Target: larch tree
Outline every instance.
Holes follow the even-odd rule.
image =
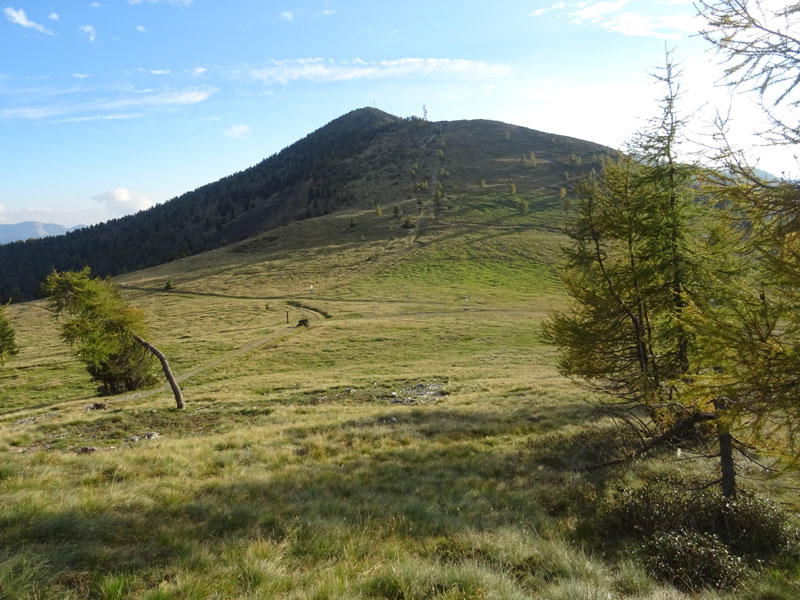
[[[174,394],[177,407],[182,410],[185,406],[180,388],[163,353],[143,338],[148,334],[142,311],[131,306],[126,302],[117,286],[109,279],[93,278],[88,267],[78,272],[52,272],[43,283],[42,289],[48,297],[49,307],[57,318],[63,318],[61,337],[73,347],[75,354],[85,365],[92,378],[99,383],[101,393],[114,394],[141,388],[154,383],[152,356],[157,358]]]
[[[789,177],[765,178],[749,165],[745,153],[733,148],[728,139],[725,120],[719,119],[718,156],[721,168],[706,179],[706,192],[718,202],[735,208],[729,228],[738,232],[741,251],[750,257],[752,270],[745,283],[729,290],[726,306],[706,304],[694,307],[694,327],[709,348],[708,365],[716,365],[716,374],[704,377],[708,392],[726,400],[725,418],[736,433],[735,443],[744,454],[754,447],[796,460],[800,455],[796,439],[800,433],[800,182]],[[800,5],[794,3],[778,8],[761,0],[720,0],[697,2],[698,11],[706,24],[701,34],[721,56],[728,84],[736,91],[755,92],[771,127],[761,135],[767,143],[792,147],[800,143],[800,120],[796,117],[800,102],[800,39],[796,34],[800,25]]]
[[[636,137],[625,155],[603,160],[601,172],[593,172],[577,186],[575,203],[570,202],[566,232],[573,242],[565,250],[566,266],[562,276],[573,302],[569,311],[553,314],[544,325],[547,338],[559,348],[561,373],[577,378],[602,394],[604,407],[636,428],[644,441],[637,454],[686,434],[701,422],[718,421],[719,402],[695,389],[696,370],[703,351],[693,330],[687,323],[687,309],[718,294],[708,273],[718,272],[719,261],[731,254],[721,247],[727,236],[715,233],[716,221],[705,214],[713,209],[698,197],[697,180],[699,169],[677,159],[684,123],[677,112],[678,76],[668,53],[666,65],[656,76],[665,89],[660,114]],[[726,474],[733,466],[731,451],[726,445],[728,431],[719,429],[721,471]],[[723,488],[724,493],[732,495],[736,489]]]

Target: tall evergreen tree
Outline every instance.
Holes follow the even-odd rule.
[[[740,439],[742,451],[755,444],[777,453],[788,453],[795,461],[800,454],[797,438],[800,431],[800,182],[785,177],[765,179],[749,166],[745,155],[728,144],[725,121],[719,121],[719,169],[706,183],[707,192],[719,203],[737,208],[731,229],[739,232],[741,251],[751,257],[752,274],[744,284],[729,288],[725,305],[696,305],[694,326],[709,350],[707,363],[717,365],[715,375],[704,378],[709,393],[726,399],[725,417]],[[775,145],[796,146],[800,141],[800,120],[796,109],[800,106],[800,43],[796,34],[800,11],[795,3],[779,7],[763,1],[711,0],[697,2],[697,9],[706,24],[700,34],[715,47],[726,66],[726,81],[732,88],[757,92],[761,107],[772,126],[762,137]]]
[[[712,223],[704,213],[711,209],[698,198],[696,181],[699,170],[678,160],[677,154],[683,123],[675,108],[679,93],[677,74],[668,53],[666,66],[656,76],[665,89],[661,114],[634,139],[626,155],[604,160],[600,173],[593,173],[577,187],[576,204],[571,206],[566,232],[573,242],[566,250],[564,280],[573,302],[570,311],[552,315],[545,325],[546,336],[560,348],[560,368],[564,374],[578,378],[605,395],[607,408],[626,418],[648,437],[644,450],[678,435],[702,421],[719,420],[713,398],[696,393],[695,376],[703,350],[687,320],[689,303],[709,303],[716,291],[708,274],[717,271],[718,261],[730,254],[721,247],[727,236],[714,233]],[[720,457],[726,465],[733,458],[723,449]]]

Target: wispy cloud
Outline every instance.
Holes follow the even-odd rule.
[[[289,22],[293,21],[295,16],[293,12],[291,11],[282,11],[280,14],[281,19],[282,19]]]
[[[405,58],[375,62],[368,62],[358,59],[351,61],[338,61],[320,58],[307,58],[303,59],[272,60],[266,66],[249,69],[249,75],[253,78],[268,84],[286,84],[296,81],[336,82],[363,79],[376,79],[411,76],[454,76],[481,79],[504,77],[510,73],[510,69],[507,65],[462,59],[436,58]]]
[[[134,5],[145,3],[155,4],[163,2],[163,3],[176,5],[181,6],[190,6],[194,0],[128,0],[129,4]]]
[[[141,211],[151,207],[156,204],[150,197],[136,190],[130,190],[124,187],[119,187],[93,196],[94,200],[105,205],[113,211],[117,213],[124,214]]]
[[[55,12],[51,12],[48,18],[51,20],[56,21],[60,20],[59,19],[59,14]]]
[[[29,28],[47,35],[53,35],[53,32],[42,25],[28,19],[23,9],[16,10],[12,7],[4,7],[4,13],[9,21],[25,28]]]
[[[155,75],[166,75],[171,74],[171,70],[167,69],[147,69],[140,67],[135,70],[144,73],[149,73]]]
[[[84,25],[77,28],[88,36],[89,42],[94,42],[96,38],[96,32],[95,28],[91,25]]]
[[[74,119],[99,120],[103,117],[115,117],[120,111],[137,110],[153,110],[164,107],[176,107],[193,105],[204,101],[217,92],[216,88],[206,86],[180,89],[145,90],[138,93],[134,92],[111,99],[103,99],[78,103],[57,103],[0,109],[0,120],[42,120],[60,118],[62,122],[67,119]],[[141,116],[142,113],[133,116]]]
[[[136,30],[142,33],[146,33],[146,28],[142,25],[137,25],[136,28]]]
[[[562,1],[552,4],[549,9],[538,9],[531,12],[529,16],[540,16],[549,11],[562,11],[566,13],[571,23],[577,25],[592,25],[608,31],[630,36],[642,36],[673,40],[680,39],[688,33],[695,33],[698,29],[693,10],[676,13],[664,14],[664,6],[689,6],[693,3],[688,0],[663,0],[655,3],[647,2],[637,3],[635,11],[630,0],[584,1],[568,4]]]
[[[696,33],[699,29],[695,16],[687,14],[670,15],[660,16],[645,15],[629,12],[624,12],[603,23],[602,27],[607,30],[631,36],[642,36],[673,40],[677,40],[688,34]]]
[[[199,66],[198,67],[194,67],[191,72],[195,75],[201,75],[207,71],[207,68]]]
[[[323,10],[316,15],[322,17],[331,16],[336,13],[336,10],[332,8],[330,2],[323,2]]]
[[[223,133],[225,136],[237,139],[245,139],[248,135],[250,130],[249,126],[242,124],[235,124],[223,131]]]
[[[96,2],[92,2],[89,6],[92,8],[100,8],[101,6],[101,4],[100,3],[95,1]]]
[[[543,8],[539,8],[539,9],[534,10],[529,13],[529,16],[540,16],[546,13],[548,9]]]
[[[95,115],[88,115],[84,116],[61,119],[53,121],[57,123],[80,123],[94,121],[101,121],[124,120],[132,119],[141,117],[144,113],[132,113],[128,114]]]
[[[84,79],[90,77],[90,75],[88,74],[76,73],[72,73],[72,77],[80,79]]]
[[[619,12],[631,0],[617,0],[613,1],[605,1],[588,3],[584,2],[578,4],[578,9],[570,12],[569,15],[573,21],[587,21],[596,23],[607,15]]]

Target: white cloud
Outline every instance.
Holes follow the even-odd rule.
[[[294,20],[294,13],[291,11],[282,11],[280,15],[281,19],[285,20],[290,22]]]
[[[89,6],[92,8],[100,8],[101,6],[102,5],[98,2],[92,2]]]
[[[133,113],[131,114],[94,115],[67,118],[54,121],[57,123],[78,123],[94,121],[101,121],[124,120],[142,117],[143,113]]]
[[[143,210],[151,207],[156,204],[151,198],[138,191],[128,189],[123,187],[118,188],[94,196],[93,199],[105,205],[115,212],[122,214],[126,214]]]
[[[98,108],[109,110],[139,106],[164,106],[187,105],[195,104],[204,101],[217,91],[215,88],[205,87],[199,87],[195,88],[189,88],[182,90],[172,90],[155,93],[133,98],[123,98],[98,104]]]
[[[74,115],[73,119],[83,118],[87,115],[81,113],[90,113],[93,121],[99,119],[98,114],[109,113],[113,114],[123,110],[184,106],[192,105],[204,101],[217,92],[216,88],[206,86],[181,89],[147,90],[109,100],[104,99],[96,101],[77,104],[57,104],[0,109],[0,120],[13,120],[17,119],[32,120],[39,120]]]
[[[439,76],[460,76],[478,79],[504,77],[510,73],[510,69],[507,65],[462,59],[432,58],[406,58],[366,63],[362,61],[353,63],[345,61],[338,62],[331,59],[308,58],[304,59],[271,60],[265,67],[254,68],[249,71],[250,76],[267,84],[279,83],[284,85],[297,80],[329,82],[363,79],[377,79],[393,77],[434,75]]]
[[[330,2],[325,2],[323,3],[324,9],[317,15],[323,17],[327,16],[331,16],[335,14],[336,10],[331,7]]]
[[[59,17],[58,13],[54,12],[51,12],[48,18],[51,20],[56,21],[60,20],[59,19]]]
[[[143,2],[154,4],[162,2],[175,5],[182,6],[188,6],[192,4],[193,0],[128,0],[129,4],[135,5],[145,3]]]
[[[0,204],[0,223],[5,223],[7,222],[6,217],[8,211],[4,205]]]
[[[654,37],[662,39],[677,40],[688,34],[696,33],[699,29],[699,25],[696,21],[696,17],[688,14],[681,14],[662,16],[643,15],[629,12],[624,12],[600,24],[606,30],[632,36],[639,36]]]
[[[560,10],[564,8],[565,8],[566,4],[564,1],[560,1],[551,5],[550,10]]]
[[[77,27],[81,31],[87,34],[90,42],[94,42],[96,38],[96,31],[94,27],[90,25],[85,25]]]
[[[152,70],[148,71],[152,74],[157,75],[167,75],[172,73],[169,69],[157,69],[156,70]]]
[[[26,15],[23,9],[16,10],[12,7],[7,7],[3,9],[6,17],[10,22],[14,23],[26,28],[30,28],[47,35],[53,35],[52,31],[39,24],[29,20]]]
[[[613,1],[606,1],[590,3],[578,3],[578,10],[569,12],[569,17],[575,21],[584,21],[597,22],[607,15],[617,12],[623,8],[631,0],[617,0]]]
[[[72,73],[72,77],[80,79],[84,79],[90,77],[90,75],[88,74],[76,73]]]
[[[136,28],[136,30],[142,33],[146,33],[146,28],[142,25],[137,25]]]
[[[641,10],[624,10],[631,0],[613,0],[615,1],[580,2],[567,13],[571,24],[582,25],[588,23],[608,31],[630,36],[641,36],[672,40],[679,40],[687,34],[695,34],[700,26],[696,21],[695,11],[666,14],[655,14]],[[657,5],[691,5],[692,1],[680,0],[660,0]],[[557,2],[553,8],[566,6],[564,2]],[[647,3],[641,3],[636,6],[647,6]]]
[[[540,16],[546,13],[548,9],[540,8],[535,10],[534,10],[529,13],[529,16]]]
[[[231,126],[222,133],[226,136],[237,139],[244,139],[248,136],[250,128],[246,125],[242,124],[237,124]]]
[[[204,67],[198,67],[200,66],[193,68],[192,73],[195,75],[201,75],[207,71],[208,70]]]

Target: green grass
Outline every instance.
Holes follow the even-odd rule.
[[[462,206],[426,217],[419,231],[402,230],[398,221],[368,210],[296,223],[235,246],[119,278],[131,301],[147,312],[153,342],[166,352],[183,385],[188,408],[177,412],[166,388],[97,399],[88,376],[59,340],[57,327],[39,302],[8,307],[23,352],[0,370],[0,598],[385,598],[392,599],[587,598],[675,599],[688,597],[652,579],[631,556],[606,552],[593,527],[598,505],[619,487],[666,475],[694,483],[713,477],[713,461],[677,462],[664,453],[620,471],[585,471],[584,467],[618,455],[619,433],[587,409],[588,394],[556,373],[553,349],[543,344],[539,327],[542,317],[565,301],[555,274],[559,237],[538,213],[518,216],[510,204],[480,214],[467,195]],[[702,598],[795,598],[797,571],[766,570],[731,596],[707,590]],[[794,510],[799,504],[792,480],[765,480],[750,468],[744,486],[771,495]],[[160,436],[135,442],[129,438],[153,431]],[[107,410],[87,410],[98,399],[107,404]],[[301,317],[310,319],[309,329],[294,327]],[[162,291],[168,277],[175,289]]]

